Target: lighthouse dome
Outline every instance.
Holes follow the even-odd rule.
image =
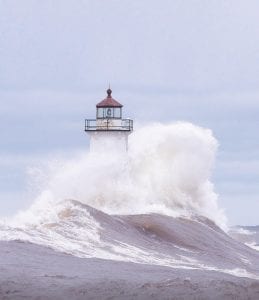
[[[121,104],[116,100],[112,98],[111,93],[112,95],[112,90],[109,88],[107,91],[107,97],[100,102],[96,105],[97,108],[106,107],[120,107],[120,108],[124,106]]]

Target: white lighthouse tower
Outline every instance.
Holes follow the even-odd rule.
[[[90,136],[90,148],[91,152],[104,152],[110,150],[122,151],[126,152],[128,148],[128,138],[129,134],[133,131],[133,120],[129,119],[122,119],[122,109],[123,105],[111,97],[112,91],[110,88],[107,91],[107,97],[96,105],[96,119],[85,119],[85,130]]]

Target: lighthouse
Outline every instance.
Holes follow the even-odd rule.
[[[96,105],[96,119],[85,119],[85,130],[90,136],[90,152],[105,152],[110,150],[115,151],[126,152],[128,149],[128,136],[132,133],[133,129],[133,120],[129,119],[122,119],[122,111],[123,105],[121,104],[112,97],[112,90],[109,88],[107,91],[107,97]]]

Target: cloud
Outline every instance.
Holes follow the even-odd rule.
[[[73,4],[67,0],[54,2],[49,0],[43,2],[27,0],[22,3],[18,0],[10,2],[6,1],[1,4],[0,23],[1,49],[0,55],[1,69],[0,79],[2,88],[25,87],[45,88],[44,89],[61,87],[78,88],[99,84],[106,85],[109,81],[123,84],[154,85],[177,88],[212,88],[223,89],[227,87],[256,87],[259,70],[254,62],[259,60],[257,23],[259,6],[258,1],[252,0],[244,6],[243,1],[211,1],[206,4],[202,1],[163,1],[163,5],[154,1],[122,1],[111,0],[103,2],[99,0],[92,2],[83,0]]]

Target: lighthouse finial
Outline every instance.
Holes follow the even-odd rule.
[[[111,98],[112,90],[110,88],[110,84],[109,82],[109,87],[107,91],[108,98]]]

